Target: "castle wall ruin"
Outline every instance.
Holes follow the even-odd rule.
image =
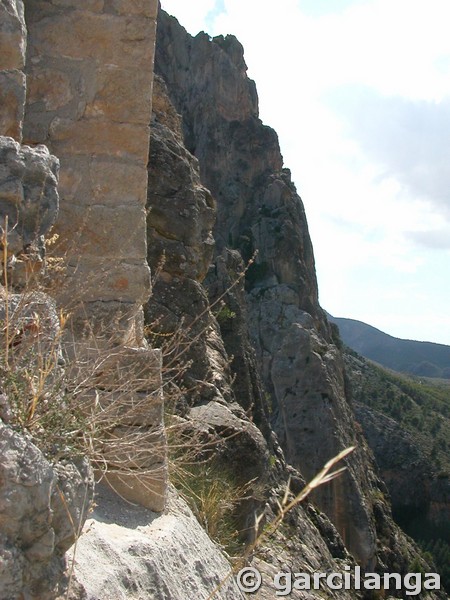
[[[140,449],[139,461],[129,453],[111,458],[112,462],[123,464],[131,475],[121,476],[119,468],[112,469],[111,482],[119,493],[154,510],[163,510],[167,485],[166,442],[163,423],[163,405],[161,393],[161,359],[159,351],[147,348],[144,337],[142,305],[150,295],[150,272],[147,264],[146,229],[147,162],[149,145],[157,0],[85,0],[0,0],[0,134],[33,147],[43,144],[59,159],[59,214],[53,230],[59,237],[55,251],[64,261],[64,280],[55,293],[57,302],[71,314],[71,347],[82,344],[87,330],[103,352],[112,344],[114,348],[111,371],[118,376],[114,383],[102,382],[104,397],[113,397],[118,385],[123,385],[139,367],[138,382],[129,400],[142,408],[143,398],[148,397],[148,414],[126,424],[126,428],[146,429],[150,441],[145,452]]]

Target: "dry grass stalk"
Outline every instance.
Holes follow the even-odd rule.
[[[293,498],[289,499],[291,495],[290,488],[290,481],[288,481],[283,498],[278,504],[279,511],[275,518],[271,521],[260,531],[261,522],[264,518],[264,512],[260,515],[255,515],[255,522],[254,526],[255,534],[255,539],[253,543],[248,546],[242,556],[237,560],[227,576],[220,583],[209,596],[207,600],[212,600],[230,578],[234,576],[242,567],[246,565],[251,557],[255,552],[262,542],[274,534],[280,526],[287,514],[296,506],[305,500],[314,489],[331,481],[340,476],[347,469],[343,466],[335,471],[331,470],[341,461],[354,451],[355,447],[353,446],[343,450],[325,464],[321,471]]]

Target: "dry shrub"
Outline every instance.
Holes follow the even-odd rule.
[[[8,238],[5,227],[0,238],[2,254],[0,321],[0,417],[16,430],[30,436],[51,462],[86,454],[100,472],[155,472],[157,462],[164,462],[165,438],[161,433],[162,411],[159,355],[145,349],[127,348],[114,337],[121,324],[111,319],[104,331],[95,330],[87,320],[85,330],[74,335],[72,310],[83,316],[83,301],[74,292],[70,296],[70,307],[58,313],[54,302],[46,292],[48,280],[55,274],[64,280],[64,258],[48,260],[46,275],[42,277],[33,268],[16,268],[19,261],[8,254]],[[119,315],[122,322],[132,321],[135,317],[135,307]]]

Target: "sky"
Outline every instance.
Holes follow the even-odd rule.
[[[162,7],[171,14],[193,35],[205,30],[210,36],[233,33],[244,45],[248,74],[257,84],[261,120],[278,132],[282,154],[304,203],[314,248],[321,306],[333,315],[361,320],[397,337],[450,344],[450,65],[450,0],[276,0],[162,0]]]

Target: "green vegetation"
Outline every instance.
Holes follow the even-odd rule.
[[[439,573],[441,574],[443,587],[447,590],[450,590],[450,543],[440,538],[436,539],[422,540],[419,542],[423,550],[431,556],[435,563]]]
[[[434,466],[434,474],[438,481],[448,479],[450,471],[450,382],[446,380],[429,379],[403,375],[389,371],[365,360],[347,348],[347,359],[352,375],[353,396],[355,400],[390,417],[411,433],[412,437],[429,458]],[[418,542],[424,552],[431,556],[442,579],[442,583],[446,590],[450,590],[450,523],[433,523],[421,511],[416,509],[409,512],[403,507],[401,511],[396,511],[394,506],[393,514],[396,520],[405,531]]]
[[[354,385],[353,394],[355,400],[372,408],[392,418],[418,438],[421,446],[433,461],[437,471],[444,473],[450,470],[450,383],[445,380],[433,380],[398,374],[364,361],[362,368],[362,374],[357,385]]]
[[[224,303],[223,303],[216,315],[216,318],[220,326],[227,325],[230,321],[236,317],[236,313],[230,309],[228,305]]]

